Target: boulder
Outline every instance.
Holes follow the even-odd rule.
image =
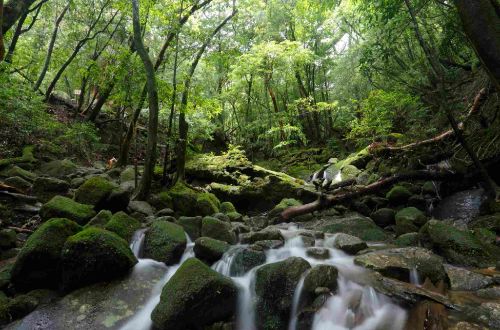
[[[177,214],[185,216],[194,216],[198,215],[196,206],[197,204],[197,192],[191,188],[187,186],[181,182],[177,182],[168,192],[168,193],[172,200],[174,210]]]
[[[411,233],[404,234],[400,236],[396,239],[394,243],[399,247],[403,247],[418,246],[419,244],[419,234],[416,232],[409,232]]]
[[[202,193],[197,196],[196,204],[196,208],[198,209],[199,214],[203,216],[207,216],[212,215],[219,212],[220,202],[217,197],[213,194],[209,193]]]
[[[423,212],[418,209],[414,207],[409,207],[403,209],[396,213],[395,218],[397,224],[399,222],[397,221],[405,220],[410,222],[416,226],[419,227],[423,226],[427,221],[427,218]]]
[[[203,217],[188,217],[182,216],[177,220],[177,224],[178,224],[183,227],[186,233],[187,233],[191,240],[195,240],[201,236],[202,218]]]
[[[445,265],[445,270],[449,279],[451,289],[459,291],[476,291],[485,288],[494,284],[495,282],[492,278],[473,271],[458,267],[450,265]]]
[[[232,255],[230,267],[229,271],[229,275],[238,277],[244,275],[254,268],[261,265],[265,263],[266,259],[266,254],[261,250],[255,249],[251,247],[238,247],[231,251]]]
[[[294,293],[298,283],[306,270],[311,268],[308,262],[301,258],[292,257],[283,261],[262,266],[256,272],[255,292],[257,297],[256,310],[256,315],[258,315],[257,324],[257,328],[269,330],[276,329],[286,329],[289,321]]]
[[[179,262],[186,247],[187,242],[185,233],[182,227],[176,224],[169,222],[160,220],[156,220],[152,224],[149,230],[146,232],[143,249],[143,254],[145,258],[150,258],[164,263],[168,265],[172,265]]]
[[[65,177],[76,172],[78,169],[77,165],[67,159],[62,160],[56,160],[46,163],[42,164],[40,168],[40,172],[47,176],[60,178]]]
[[[269,217],[276,217],[280,215],[284,210],[290,207],[298,206],[302,206],[302,202],[298,201],[299,200],[289,198],[285,198],[278,204],[269,212]]]
[[[209,264],[212,264],[217,261],[222,257],[225,252],[229,250],[230,246],[228,243],[211,238],[207,237],[200,237],[195,241],[194,250],[195,256],[199,259]]]
[[[349,254],[355,254],[362,250],[367,249],[368,245],[363,241],[357,237],[343,233],[335,234],[332,238],[326,240],[325,245],[329,246],[330,241],[333,248],[339,249]]]
[[[231,222],[241,222],[243,219],[243,215],[237,212],[229,212],[231,213],[227,213],[227,216]]]
[[[408,233],[417,232],[419,229],[410,219],[406,218],[401,218],[397,220],[396,221],[396,225],[394,228],[395,231],[397,236],[403,235]]]
[[[219,274],[197,259],[192,258],[185,261],[163,288],[159,303],[151,314],[154,328],[161,330],[168,330],[201,329],[216,322],[228,320],[232,318],[236,310],[238,290],[232,280]]]
[[[412,193],[406,188],[400,185],[395,185],[386,195],[386,197],[392,205],[400,205],[405,204],[412,195]]]
[[[211,216],[219,220],[226,222],[231,222],[230,218],[225,214],[223,213],[216,213]]]
[[[234,244],[238,241],[230,223],[224,222],[212,217],[205,217],[202,221],[201,236],[205,237],[209,237],[223,241],[224,241],[230,244]]]
[[[172,210],[172,214],[168,214],[173,216],[173,201],[171,196],[170,196],[168,192],[160,192],[159,194],[153,195],[148,199],[148,202],[155,208],[159,210],[166,209],[170,209]]]
[[[62,283],[64,288],[69,290],[95,283],[103,281],[108,281],[124,275],[138,262],[130,249],[127,242],[116,234],[100,228],[90,227],[73,236],[69,237],[64,245],[61,256],[62,260]]]
[[[330,250],[324,248],[312,247],[310,249],[309,247],[306,251],[307,256],[320,260],[325,260],[330,258]]]
[[[12,166],[0,171],[0,177],[7,177],[5,178],[12,177],[19,177],[27,181],[32,182],[36,179],[37,175],[18,166]]]
[[[92,205],[80,204],[71,199],[61,196],[56,196],[47,203],[43,205],[40,211],[40,215],[43,220],[47,220],[51,218],[66,218],[74,221],[81,225],[84,225],[91,219],[96,215]]]
[[[105,224],[104,229],[115,233],[119,236],[127,241],[130,241],[133,235],[141,226],[140,222],[123,212],[118,212],[113,215],[109,221]]]
[[[118,187],[117,185],[100,176],[94,176],[87,180],[76,190],[75,195],[75,201],[85,204],[93,205],[97,211],[105,208],[107,199],[110,195],[112,191]]]
[[[386,208],[382,208],[372,213],[370,217],[377,225],[383,228],[395,224],[395,216],[396,212],[392,209]]]
[[[372,219],[353,213],[355,214],[350,214],[339,217],[328,217],[319,228],[312,228],[317,229],[326,233],[344,233],[358,237],[365,241],[383,241],[388,238],[388,234],[374,223]]]
[[[1,230],[0,231],[0,250],[4,250],[8,249],[13,248],[16,246],[17,236],[16,232],[14,230],[10,229],[3,229]]]
[[[61,252],[67,238],[75,234],[81,230],[81,227],[76,223],[67,219],[51,219],[43,224],[29,237],[18,256],[11,272],[12,281],[17,289],[23,291],[39,288],[46,288],[57,289],[61,281]]]
[[[148,203],[144,201],[131,201],[128,205],[128,207],[131,212],[132,213],[136,212],[142,214],[146,216],[151,216],[155,214],[155,211],[152,206]]]
[[[410,279],[410,274],[412,270],[416,270],[422,279],[428,278],[434,283],[441,281],[446,281],[447,277],[443,266],[443,262],[442,258],[434,254],[430,251],[426,249],[417,247],[409,247],[405,248],[399,248],[375,251],[362,255],[358,256],[354,259],[354,263],[358,265],[378,272],[385,276],[408,282]]]
[[[134,167],[129,166],[120,173],[120,182],[133,181],[135,180],[135,171]]]
[[[4,183],[8,185],[16,188],[23,191],[27,191],[27,190],[31,189],[32,185],[30,182],[18,176],[14,176],[14,177],[5,178]]]
[[[164,208],[157,212],[156,215],[157,217],[166,216],[174,216],[175,212],[172,209],[168,208]]]
[[[220,212],[227,214],[233,212],[237,212],[236,208],[234,206],[231,202],[222,202],[220,206]]]
[[[425,246],[436,250],[450,262],[458,265],[462,265],[478,267],[484,267],[495,266],[500,258],[500,248],[486,242],[480,241],[471,231],[461,230],[456,228],[441,221],[435,220],[430,220],[427,224],[422,227],[419,233],[420,242]]]
[[[275,240],[283,241],[284,239],[281,233],[278,229],[277,229],[268,228],[257,232],[252,232],[240,235],[240,239],[241,243],[246,244],[250,244],[255,243],[259,241],[277,241]]]
[[[111,212],[107,210],[102,210],[85,225],[84,228],[86,228],[92,226],[103,228],[104,228],[111,218],[113,216]]]
[[[120,187],[113,189],[109,196],[107,198],[103,207],[108,210],[114,213],[122,211],[126,211],[130,201],[131,196],[131,192]]]
[[[252,250],[262,251],[266,251],[272,249],[276,249],[280,248],[284,246],[284,241],[282,240],[261,240],[263,241],[258,241],[251,245]]]
[[[335,294],[337,290],[338,286],[338,270],[336,267],[329,265],[318,265],[309,270],[307,274],[304,279],[303,292],[306,296],[304,298],[310,302],[313,300],[316,295],[315,291],[319,288],[328,288],[331,293]]]
[[[496,213],[494,214],[481,216],[473,220],[469,225],[469,227],[473,229],[480,228],[485,228],[493,231],[497,233],[500,233],[500,213]]]
[[[47,202],[55,196],[60,195],[66,195],[70,189],[70,185],[65,181],[59,179],[47,177],[38,177],[34,182],[32,191],[35,196],[42,202]]]

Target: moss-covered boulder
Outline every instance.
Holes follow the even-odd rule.
[[[243,215],[238,212],[231,212],[226,214],[230,221],[231,222],[239,222],[243,221]]]
[[[202,221],[201,236],[205,237],[209,237],[220,240],[226,242],[230,244],[235,244],[237,241],[236,235],[233,230],[231,224],[217,219],[212,217],[205,217]]]
[[[46,202],[53,198],[54,196],[59,195],[66,195],[70,189],[70,185],[65,181],[56,178],[44,177],[38,177],[34,182],[32,191],[35,196],[42,202]]]
[[[191,240],[195,240],[201,236],[202,218],[201,216],[195,217],[188,217],[182,216],[177,220],[177,224],[178,224],[183,227],[185,232],[187,233]]]
[[[67,219],[51,219],[38,228],[28,239],[18,256],[11,272],[12,281],[17,289],[24,291],[39,288],[58,288],[61,281],[61,252],[67,238],[79,232],[82,228],[76,223]]]
[[[17,235],[15,231],[11,229],[4,229],[0,230],[0,250],[4,250],[8,249],[13,248],[16,246]]]
[[[293,257],[280,262],[268,264],[259,268],[256,273],[255,291],[257,298],[256,310],[257,318],[257,329],[271,330],[286,329],[289,322],[294,293],[298,283],[305,271],[311,268],[310,264],[302,258]]]
[[[430,220],[421,229],[419,233],[420,241],[426,246],[435,250],[446,258],[449,262],[460,265],[479,267],[484,267],[495,266],[500,259],[500,248],[481,240],[470,231],[462,230],[456,228],[441,221],[435,220]]]
[[[498,234],[500,234],[500,213],[496,213],[494,214],[481,216],[473,220],[469,225],[470,228],[474,229],[481,228],[485,228],[497,233]]]
[[[43,205],[40,211],[40,215],[43,220],[47,220],[51,218],[66,218],[74,221],[81,225],[84,225],[91,219],[96,215],[92,205],[81,204],[73,200],[66,197],[60,196],[56,196],[50,200],[50,201]]]
[[[101,210],[98,214],[89,221],[84,227],[85,228],[92,226],[102,228],[106,227],[105,226],[109,221],[113,215],[110,211],[106,210]]]
[[[213,215],[214,214],[219,212],[220,205],[220,201],[218,199],[214,194],[208,193],[200,193],[197,198],[197,202],[196,206],[198,210],[200,215],[205,216]]]
[[[238,290],[232,280],[216,272],[195,257],[185,261],[170,280],[163,288],[159,303],[151,314],[154,329],[168,330],[201,329],[216,322],[228,320],[232,318],[236,310]]]
[[[395,224],[395,216],[396,212],[392,209],[388,208],[382,208],[370,214],[370,218],[379,226],[383,228]]]
[[[62,284],[65,289],[73,289],[94,283],[111,280],[126,274],[137,262],[137,260],[128,246],[128,242],[123,239],[114,233],[100,228],[90,227],[73,236],[69,237],[64,244],[61,255],[62,261]]]
[[[331,293],[335,294],[337,290],[338,284],[338,270],[336,267],[329,265],[319,265],[312,268],[307,274],[304,279],[303,293],[306,297],[303,297],[311,302],[316,295],[316,289],[321,288],[328,288]]]
[[[338,233],[331,239],[333,247],[341,250],[349,254],[355,254],[363,250],[368,248],[368,245],[362,240],[357,237],[348,234],[342,233]],[[326,241],[329,242],[329,240]]]
[[[414,207],[409,207],[403,209],[396,213],[395,217],[396,223],[399,220],[405,219],[408,220],[414,224],[415,226],[420,227],[424,225],[427,221],[428,220],[424,213],[418,209]]]
[[[37,161],[35,157],[34,156],[33,152],[35,148],[35,147],[31,145],[29,146],[25,146],[22,151],[22,156],[18,157],[8,158],[4,159],[0,159],[0,169],[13,164],[18,164],[31,165]]]
[[[22,191],[27,191],[32,188],[32,183],[20,177],[16,176],[12,177],[9,177],[4,180],[5,184],[18,189]]]
[[[117,185],[100,176],[96,176],[89,179],[78,188],[75,193],[75,201],[85,204],[93,205],[98,210],[103,209],[105,205],[107,199],[110,195],[113,190],[117,188]]]
[[[232,260],[229,271],[231,276],[239,277],[244,275],[254,268],[265,263],[266,259],[266,254],[262,249],[258,249],[254,246],[250,247],[243,247],[235,248],[232,252]]]
[[[141,226],[139,221],[123,212],[119,212],[114,214],[104,227],[104,229],[108,230],[115,233],[127,241],[130,241],[135,231],[137,231]]]
[[[403,247],[418,246],[419,244],[419,234],[416,232],[411,232],[399,236],[393,243],[399,247]]]
[[[199,259],[209,264],[211,264],[219,260],[223,255],[223,254],[229,250],[230,246],[228,243],[222,241],[207,237],[200,237],[195,241],[194,250],[195,256]]]
[[[145,258],[150,258],[164,263],[168,265],[176,264],[180,259],[186,247],[187,242],[185,233],[182,227],[176,224],[162,220],[155,220],[152,224],[149,230],[146,232],[143,249],[143,254]]]
[[[32,182],[36,179],[37,175],[18,166],[10,166],[0,171],[0,177],[7,177],[5,178],[12,177],[19,177],[30,182]]]
[[[412,195],[412,194],[408,189],[401,185],[395,185],[386,195],[386,197],[392,205],[400,205],[405,204]]]
[[[160,192],[159,194],[153,195],[148,199],[148,202],[154,207],[158,210],[168,209],[172,209],[172,211],[174,207],[173,204],[173,200],[171,196],[168,192],[164,191],[165,192]]]
[[[240,235],[240,239],[243,244],[250,244],[255,243],[259,241],[274,241],[278,240],[280,241],[284,241],[284,239],[281,233],[278,229],[268,228],[265,229],[260,231],[247,233]]]
[[[230,202],[222,202],[220,206],[220,212],[227,214],[233,212],[237,212],[237,210],[234,205]]]
[[[383,241],[389,238],[388,234],[374,223],[370,218],[364,217],[358,214],[350,214],[340,217],[333,217],[328,219],[323,226],[318,229],[326,233],[344,233],[358,237],[365,241]]]
[[[41,165],[40,170],[41,173],[47,176],[61,178],[69,175],[74,173],[78,170],[78,166],[68,159],[62,160],[55,160]]]
[[[177,182],[168,192],[172,199],[174,210],[177,214],[185,216],[194,216],[198,215],[197,210],[195,206],[197,205],[198,193],[193,189],[187,186],[181,182]]]
[[[33,311],[39,304],[39,300],[35,297],[29,294],[23,294],[11,299],[6,299],[2,302],[0,298],[0,326],[5,325],[11,322],[19,319],[27,315]]]
[[[285,210],[290,207],[301,206],[303,202],[297,201],[299,200],[289,198],[285,198],[278,204],[269,212],[269,216],[272,217],[278,216]]]

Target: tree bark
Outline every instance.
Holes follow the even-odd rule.
[[[0,26],[4,34],[10,29],[25,12],[27,12],[30,7],[36,0],[11,0],[3,6],[4,10],[3,19]]]
[[[3,61],[3,60],[5,56],[5,47],[4,43],[3,32],[1,28],[0,31],[0,62]],[[3,26],[4,8],[4,0],[0,0],[0,26]]]
[[[136,198],[141,199],[146,199],[150,193],[156,159],[157,136],[158,130],[159,103],[157,85],[154,67],[151,59],[144,45],[141,32],[139,9],[139,0],[132,0],[133,16],[133,25],[134,43],[138,53],[143,63],[147,80],[147,85],[149,108],[148,141],[146,153],[146,158],[144,167],[144,171],[137,193]]]
[[[457,9],[463,24],[464,30],[479,58],[483,64],[496,88],[500,91],[500,16],[498,0],[453,0]]]
[[[100,96],[98,100],[92,109],[87,117],[87,121],[95,122],[104,105],[108,99],[114,89],[115,83],[114,81],[111,81],[104,91],[104,92],[100,93]]]

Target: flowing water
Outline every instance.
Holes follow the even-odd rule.
[[[308,261],[312,267],[322,264],[335,266],[339,271],[338,290],[314,316],[312,330],[403,330],[407,316],[405,311],[391,302],[388,298],[376,292],[373,288],[359,284],[353,281],[362,277],[366,270],[355,265],[352,257],[333,247],[335,235],[324,239],[316,239],[314,246],[328,250],[330,254],[329,258],[324,260],[316,259],[307,255],[307,249],[297,227],[291,226],[281,231],[286,243],[282,247],[266,251],[266,264],[282,261],[290,257],[300,257]],[[237,314],[237,330],[257,330],[255,319],[255,274],[259,266],[243,274],[232,266],[234,260],[239,250],[244,249],[246,245],[238,245],[232,247],[212,268],[223,275],[231,277],[239,288],[239,294]],[[151,324],[150,314],[159,301],[162,288],[185,260],[193,256],[193,243],[189,240],[186,250],[179,264],[171,267],[165,267],[165,275],[155,286],[151,293],[150,298],[143,308],[123,326],[121,330],[144,330],[151,329]],[[297,320],[300,304],[302,287],[306,273],[299,282],[295,291],[291,308],[288,330],[297,330]],[[132,246],[138,257],[140,250],[137,245],[142,245],[143,233],[138,232]],[[147,259],[140,259],[135,268],[149,267],[158,263]]]

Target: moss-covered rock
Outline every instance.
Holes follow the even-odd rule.
[[[285,210],[290,207],[301,206],[303,202],[297,201],[299,200],[289,198],[285,198],[278,204],[269,212],[269,216],[272,217],[278,216]]]
[[[40,172],[47,176],[60,178],[67,176],[76,172],[78,168],[78,166],[68,159],[62,160],[56,160],[46,163],[42,164],[40,168]]]
[[[420,240],[424,245],[434,249],[449,261],[455,264],[468,266],[483,267],[494,266],[500,259],[500,248],[482,241],[475,236],[472,232],[458,229],[441,221],[435,220],[430,220],[427,224],[422,227],[420,231]]]
[[[21,318],[25,316],[34,310],[38,306],[39,302],[36,298],[28,294],[20,295],[16,297],[11,299],[5,298],[0,300],[0,326],[2,326]]]
[[[227,217],[229,218],[230,222],[241,222],[243,219],[243,215],[237,212],[229,212],[231,213],[227,213]]]
[[[291,309],[294,293],[298,283],[305,271],[311,268],[308,262],[301,258],[293,257],[280,262],[268,264],[259,268],[256,273],[256,277],[255,290],[257,298],[256,312],[257,316],[257,325],[258,329],[271,330],[286,329],[290,318]]]
[[[185,232],[187,233],[191,240],[195,240],[201,236],[202,221],[202,217],[201,216],[195,217],[186,217],[182,216],[177,220],[177,224],[178,224],[183,227]]]
[[[110,211],[106,210],[101,210],[98,214],[89,221],[84,227],[85,228],[92,226],[102,228],[106,227],[105,226],[109,221],[113,215]]]
[[[307,296],[303,298],[307,298],[310,303],[314,298],[316,296],[315,292],[317,288],[328,288],[331,293],[335,294],[337,290],[338,284],[338,270],[336,267],[329,265],[319,265],[312,268],[307,274],[304,279],[303,293]]]
[[[11,273],[12,281],[17,289],[25,291],[30,289],[43,288],[57,288],[61,280],[61,252],[66,239],[81,230],[80,226],[74,222],[67,219],[51,219],[38,228],[28,239],[18,256]]]
[[[396,221],[396,223],[400,220],[404,219],[408,220],[416,226],[419,227],[423,226],[427,221],[427,218],[423,212],[418,209],[414,207],[409,207],[403,209],[396,213],[395,217]]]
[[[333,242],[333,247],[341,250],[349,254],[355,254],[369,247],[365,242],[357,237],[343,233],[338,233],[332,238]]]
[[[201,235],[204,237],[209,237],[220,240],[226,242],[230,244],[235,244],[237,240],[236,236],[232,228],[231,224],[217,219],[212,217],[205,217],[202,221]]]
[[[220,206],[220,212],[227,214],[233,212],[237,212],[237,210],[234,205],[230,202],[222,202]]]
[[[210,264],[211,264],[217,261],[222,257],[225,252],[229,250],[230,246],[228,243],[222,241],[207,237],[200,237],[195,241],[194,252],[196,257],[201,260]]]
[[[395,231],[397,236],[398,236],[414,232],[417,232],[419,229],[410,219],[406,218],[401,218],[397,220],[396,219],[396,224],[394,228]]]
[[[16,176],[7,178],[4,180],[5,184],[23,191],[27,191],[32,188],[32,183],[20,177]]]
[[[149,203],[157,209],[159,210],[166,209],[173,209],[174,207],[172,196],[167,192],[163,191],[156,195],[154,195],[150,198]]]
[[[65,195],[68,193],[70,186],[67,182],[59,179],[47,177],[38,177],[34,182],[32,191],[35,196],[42,202],[46,202],[53,198],[54,196],[59,195]]]
[[[244,244],[250,244],[255,243],[259,241],[269,241],[278,240],[283,241],[284,239],[281,233],[278,229],[273,229],[269,228],[256,232],[252,232],[240,235],[241,242]]]
[[[234,249],[228,253],[232,253],[232,260],[229,271],[231,276],[239,277],[244,275],[254,268],[265,263],[266,259],[266,254],[262,250],[258,250],[254,247],[240,247]]]
[[[0,250],[4,250],[12,248],[16,246],[17,235],[15,231],[11,229],[3,229],[1,230],[0,231]]]
[[[96,215],[92,205],[81,204],[76,202],[71,199],[61,196],[56,196],[47,203],[43,205],[40,211],[40,215],[43,221],[52,218],[66,218],[74,221],[81,225],[85,225],[88,221]]]
[[[199,214],[203,216],[207,216],[212,215],[219,212],[220,202],[217,197],[213,194],[209,193],[202,193],[198,195],[196,202],[196,207],[198,210]]]
[[[399,247],[403,247],[418,246],[419,244],[419,234],[416,232],[411,232],[399,236],[393,243]]]
[[[412,194],[408,189],[403,186],[399,185],[395,185],[386,195],[386,197],[392,205],[400,205],[405,204],[412,195]]]
[[[349,164],[345,164],[341,169],[342,180],[347,180],[354,179],[359,175],[361,174],[361,170],[359,170],[356,166]]]
[[[197,259],[192,258],[185,261],[170,280],[163,288],[159,304],[155,308],[151,315],[155,329],[164,330],[181,330],[193,328],[201,329],[216,322],[229,320],[235,314],[238,292],[237,288],[232,280],[219,274]]]
[[[326,233],[344,233],[358,237],[365,241],[383,241],[388,238],[388,234],[375,224],[371,219],[355,214],[338,217],[333,217],[323,226],[319,229]]]
[[[100,228],[90,227],[73,236],[69,237],[63,247],[61,255],[62,261],[62,284],[65,289],[73,289],[94,283],[110,280],[126,274],[137,262],[137,260],[130,249],[127,242],[116,234]]]
[[[382,208],[370,214],[370,218],[379,226],[383,228],[395,224],[395,216],[396,212],[392,209],[388,208]]]
[[[32,182],[36,179],[37,175],[22,168],[18,166],[10,166],[1,171],[0,172],[0,177],[4,177],[8,178],[9,177],[20,177],[25,180]]]
[[[22,156],[18,157],[8,158],[4,159],[0,159],[0,169],[1,169],[9,165],[16,164],[27,164],[29,165],[34,163],[37,161],[33,154],[35,147],[31,145],[29,146],[25,146],[22,151]]]
[[[479,228],[485,228],[497,233],[498,234],[500,234],[500,213],[497,213],[489,215],[481,216],[473,220],[469,225],[469,227],[474,229]]]
[[[161,220],[157,220],[152,223],[150,228],[146,233],[144,242],[143,253],[144,257],[153,259],[164,263],[168,265],[176,264],[180,259],[186,247],[187,242],[184,230],[181,226],[173,223]]]
[[[119,236],[129,242],[135,231],[137,231],[141,226],[140,222],[134,218],[130,217],[130,216],[123,212],[119,212],[114,214],[104,227],[104,229],[108,230],[115,233]]]
[[[78,188],[75,193],[75,201],[80,203],[92,205],[99,210],[104,208],[106,200],[110,195],[113,190],[117,188],[117,185],[100,176],[96,176],[89,179]]]
[[[172,198],[174,210],[177,214],[185,216],[194,216],[198,215],[196,207],[198,195],[196,191],[187,186],[181,182],[177,182],[169,191],[168,193]]]

